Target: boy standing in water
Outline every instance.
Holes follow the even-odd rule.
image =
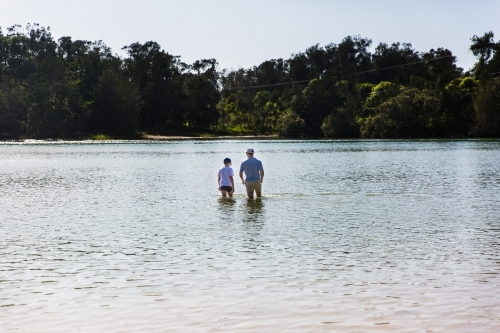
[[[227,194],[230,197],[232,197],[235,189],[234,184],[234,173],[231,167],[231,161],[229,158],[225,158],[223,162],[225,166],[221,168],[218,173],[218,180],[219,190],[223,196],[221,197],[226,197]]]

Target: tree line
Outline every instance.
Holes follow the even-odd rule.
[[[409,43],[378,44],[371,53],[372,40],[358,36],[347,36],[339,44],[315,45],[286,59],[271,59],[249,69],[219,70],[216,59],[202,59],[190,64],[183,63],[180,57],[169,54],[157,42],[135,43],[123,48],[128,56],[120,57],[101,41],[94,42],[63,37],[55,42],[49,29],[34,23],[23,29],[18,25],[9,27],[5,34],[0,28],[0,139],[85,137],[89,132],[128,136],[141,132],[160,133],[172,130],[212,131],[222,133],[248,132],[253,133],[277,133],[282,137],[353,137],[376,138],[453,137],[500,137],[500,41],[495,42],[493,32],[471,38],[470,49],[478,60],[472,69],[466,71],[456,66],[456,58],[450,50],[440,48],[418,53]]]

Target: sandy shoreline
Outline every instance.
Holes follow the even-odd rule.
[[[152,140],[183,140],[206,139],[238,139],[261,138],[277,138],[277,135],[252,135],[232,136],[231,135],[225,136],[212,136],[208,137],[192,136],[167,136],[159,135],[143,134],[141,139]]]
[[[121,138],[98,139],[89,138],[73,139],[66,138],[46,139],[18,139],[0,140],[0,142],[11,143],[41,142],[55,142],[78,141],[126,141],[133,140],[131,141],[152,140],[162,141],[177,140],[200,140],[205,139],[205,140],[228,139],[276,139],[279,137],[276,135],[243,135],[213,136],[192,136],[170,135],[160,135],[144,134],[139,137],[127,139],[126,138],[120,139]]]

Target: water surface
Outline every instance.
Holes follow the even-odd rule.
[[[500,330],[500,140],[441,141],[353,141],[203,140],[197,141],[89,143],[0,143],[0,331],[37,332],[176,332],[183,331],[206,332],[302,332],[306,331],[493,332]],[[262,200],[246,200],[244,186],[237,180],[235,199],[222,199],[217,189],[216,173],[224,157],[231,157],[236,174],[247,146],[253,146],[266,171]]]

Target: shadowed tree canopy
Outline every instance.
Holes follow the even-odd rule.
[[[216,59],[201,59],[189,64],[166,51],[157,42],[133,43],[124,47],[126,57],[119,57],[102,41],[73,40],[69,35],[54,41],[49,27],[43,27],[38,24],[29,24],[23,28],[18,24],[0,31],[0,138],[39,138],[84,137],[90,134],[105,133],[131,137],[140,132],[160,133],[174,130],[213,131],[220,133],[276,133],[284,137],[433,137],[500,136],[498,79],[500,75],[500,42],[495,41],[493,31],[471,38],[470,49],[478,59],[473,69],[467,72],[456,66],[456,57],[449,49],[437,48],[423,52],[415,50],[410,43],[381,43],[371,50],[371,39],[356,35],[344,37],[339,43],[315,44],[285,59],[270,59],[250,68],[220,69]]]

